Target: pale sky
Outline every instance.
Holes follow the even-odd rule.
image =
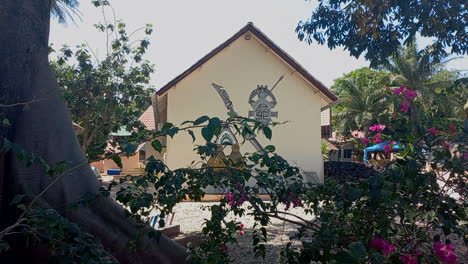
[[[122,19],[126,23],[129,32],[146,24],[153,24],[154,30],[150,38],[150,45],[146,58],[155,64],[156,73],[152,78],[151,84],[158,89],[188,68],[194,63],[234,34],[250,21],[303,66],[315,77],[329,87],[333,84],[333,80],[350,71],[370,65],[362,58],[356,59],[340,48],[331,50],[326,47],[315,44],[309,45],[298,40],[295,31],[298,21],[308,19],[312,11],[317,5],[317,1],[291,0],[186,0],[110,0],[118,19]],[[67,26],[60,25],[53,19],[51,26],[50,41],[57,50],[63,43],[72,46],[83,43],[87,41],[100,58],[104,57],[105,38],[104,34],[97,31],[92,25],[102,20],[101,9],[96,8],[92,5],[90,0],[82,0],[79,9],[82,13],[82,21],[77,20],[77,25],[71,23]],[[468,57],[450,62],[448,69],[468,69]],[[113,14],[107,13],[108,18]]]

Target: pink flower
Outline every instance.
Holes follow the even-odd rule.
[[[418,96],[418,93],[416,91],[408,90],[403,91],[405,92],[405,94],[406,98],[411,99],[412,99]]]
[[[468,153],[464,153],[463,156],[464,159],[468,159]]]
[[[239,206],[241,206],[246,200],[246,195],[244,194],[242,194],[241,198],[237,201],[236,205]]]
[[[284,202],[285,206],[286,211],[287,210],[291,207],[291,201],[293,205],[293,208],[300,207],[304,206],[301,200],[297,198],[297,194],[293,192],[290,192],[288,196],[286,197]]]
[[[411,103],[407,97],[406,99],[405,99],[401,102],[399,106],[400,110],[401,111],[405,113],[408,113],[409,109]]]
[[[434,128],[429,128],[427,132],[435,136],[437,136],[440,132],[440,131]]]
[[[387,153],[391,152],[391,146],[388,144],[387,143],[384,147],[384,152]]]
[[[387,241],[384,239],[380,238],[376,238],[371,241],[370,246],[372,248],[380,250],[383,254],[387,256],[391,254],[392,252],[396,250],[396,247],[392,245]]]
[[[377,125],[374,125],[368,128],[372,131],[383,131],[385,127],[386,126],[384,126],[380,124],[375,124]]]
[[[456,126],[452,124],[450,126],[449,124],[449,129],[453,131],[457,130],[456,129]]]
[[[304,206],[303,205],[301,200],[297,199],[293,200],[293,208],[300,207]]]
[[[231,200],[231,202],[230,200],[228,204],[230,204],[228,205],[232,207],[235,206],[236,202],[234,200]]]
[[[243,237],[244,233],[243,231],[239,231],[238,233],[241,237],[242,235]]]
[[[378,133],[374,135],[374,142],[377,143],[381,143],[382,142],[381,135],[382,134]]]
[[[445,150],[450,150],[450,145],[448,144],[443,140],[442,141],[441,139],[440,144]]]
[[[394,90],[393,89],[393,94],[399,94],[405,91],[406,90],[406,86],[400,86],[400,88],[398,88]]]
[[[232,201],[234,198],[234,194],[232,192],[228,192],[225,197],[226,200],[228,201]]]
[[[361,141],[363,144],[367,146],[369,144],[370,140],[371,139],[366,138],[362,138]]]
[[[454,246],[451,244],[447,244],[445,245],[440,242],[437,242],[433,244],[433,248],[435,252],[435,254],[439,259],[442,262],[446,264],[455,264],[457,261],[457,257],[454,253]]]
[[[243,229],[244,228],[244,224],[241,223],[239,226],[240,229]]]
[[[405,255],[401,255],[399,259],[404,263],[402,264],[418,264],[418,262],[417,257],[414,257],[409,254],[403,254]]]

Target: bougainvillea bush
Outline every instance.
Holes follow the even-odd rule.
[[[468,150],[466,144],[468,137],[458,120],[439,120],[426,118],[426,114],[418,109],[418,95],[415,91],[407,92],[406,86],[394,90],[388,90],[388,99],[394,103],[393,114],[388,115],[388,121],[385,125],[373,124],[369,129],[372,133],[366,138],[361,140],[361,144],[385,143],[388,152],[394,144],[402,144],[404,148],[382,174],[376,174],[366,179],[327,178],[323,185],[306,182],[300,169],[291,165],[277,153],[272,145],[265,146],[265,150],[246,154],[235,160],[222,159],[222,163],[210,161],[223,149],[214,142],[224,126],[229,125],[239,138],[249,138],[261,132],[267,138],[272,138],[272,128],[254,120],[235,116],[223,121],[218,118],[201,117],[194,121],[185,121],[179,128],[167,122],[160,131],[135,131],[130,145],[150,140],[155,150],[162,151],[162,145],[158,139],[162,136],[174,137],[179,133],[187,133],[195,138],[195,130],[200,129],[205,143],[194,147],[201,160],[190,167],[171,170],[162,161],[149,157],[145,175],[133,179],[131,184],[118,190],[115,198],[128,209],[128,215],[140,222],[149,222],[151,212],[157,209],[160,213],[160,226],[164,226],[164,218],[171,213],[175,205],[187,198],[200,202],[207,187],[215,187],[224,194],[220,202],[210,207],[212,217],[206,220],[202,232],[204,236],[200,243],[189,245],[190,256],[186,260],[191,263],[230,263],[229,249],[244,232],[246,227],[240,222],[231,218],[251,215],[255,221],[251,231],[254,254],[261,259],[268,250],[268,225],[273,218],[297,225],[297,230],[281,253],[281,263],[402,263],[406,264],[425,263],[459,263],[467,247],[468,239],[467,178]],[[135,234],[135,240],[128,246],[138,247],[138,237],[148,235],[158,239],[161,233],[142,228],[140,234]],[[291,208],[302,208],[308,217],[292,214]],[[107,196],[114,183],[100,191]],[[261,200],[258,194],[267,194],[271,199]],[[451,239],[462,241],[456,247]],[[110,258],[102,252],[106,262]]]
[[[388,90],[388,99],[393,101],[394,109],[386,125],[374,124],[370,129],[372,133],[369,138],[362,139],[362,144],[384,143],[388,152],[394,144],[402,144],[404,148],[383,174],[378,174],[366,179],[348,181],[341,178],[328,178],[323,185],[305,182],[300,169],[291,165],[275,152],[274,146],[266,146],[265,151],[247,154],[237,160],[224,160],[224,165],[218,167],[208,166],[208,160],[216,156],[220,148],[213,142],[224,124],[229,125],[241,136],[261,132],[271,139],[271,129],[250,119],[233,117],[223,122],[217,118],[202,117],[193,122],[184,122],[184,126],[178,127],[168,124],[160,131],[145,135],[155,138],[164,134],[171,136],[185,131],[194,136],[193,129],[201,127],[206,144],[194,147],[203,162],[197,166],[173,170],[166,167],[161,161],[151,158],[146,168],[147,175],[137,179],[129,188],[121,188],[116,198],[130,209],[130,216],[146,221],[152,209],[161,211],[161,219],[170,213],[175,205],[188,197],[196,201],[200,200],[204,194],[204,187],[213,186],[224,192],[224,196],[219,203],[211,206],[211,218],[206,220],[203,230],[204,238],[198,245],[189,245],[190,254],[189,261],[193,263],[218,263],[229,262],[229,248],[243,232],[243,224],[235,220],[227,220],[228,214],[237,216],[250,215],[256,220],[252,232],[252,239],[255,255],[261,258],[268,249],[267,243],[268,225],[272,218],[277,218],[296,225],[298,229],[281,253],[282,261],[289,263],[444,263],[457,263],[466,250],[468,241],[467,177],[468,151],[466,144],[468,137],[466,131],[462,131],[460,121],[427,119],[424,112],[419,111],[417,92],[401,87],[395,90]],[[302,207],[309,216],[304,218],[288,212],[289,208]],[[455,238],[465,244],[455,248],[450,238]],[[261,200],[257,194],[269,194],[270,200]],[[161,149],[159,141],[155,140],[152,145],[157,149]],[[149,186],[156,188],[150,193],[146,191]]]

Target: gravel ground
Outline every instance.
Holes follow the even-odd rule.
[[[297,229],[295,225],[276,219],[271,218],[271,222],[267,228],[268,232],[268,240],[266,248],[267,252],[266,258],[255,258],[253,252],[251,234],[254,222],[252,216],[235,217],[231,214],[227,220],[235,219],[245,225],[243,236],[238,236],[238,244],[234,244],[228,245],[229,249],[229,254],[234,263],[238,264],[263,263],[267,263],[271,264],[278,263],[283,263],[280,259],[280,251],[289,241],[289,236],[293,234]],[[175,214],[174,218],[173,225],[180,225],[181,230],[181,234],[173,239],[180,240],[197,240],[201,235],[204,220],[210,218],[209,206],[217,203],[213,202],[184,202],[177,205],[174,210]],[[463,263],[468,264],[468,253],[461,239],[455,239],[455,237],[450,237],[456,248],[455,252],[459,258],[457,263]],[[306,219],[311,219],[311,216],[305,214],[303,209],[299,208],[294,208],[287,211]],[[120,188],[114,186],[111,196],[115,198],[115,191]],[[111,179],[104,179],[104,185]],[[279,209],[284,210],[284,208]]]
[[[238,245],[234,244],[229,244],[229,255],[235,261],[232,263],[278,263],[280,250],[284,246],[289,242],[289,237],[296,229],[294,225],[286,223],[282,220],[272,219],[272,223],[268,227],[268,236],[267,255],[265,259],[261,258],[255,258],[252,249],[251,233],[254,222],[251,216],[236,217],[235,220],[244,224],[244,236],[238,236]],[[180,224],[182,234],[175,239],[179,239],[188,236],[199,235],[205,219],[210,219],[210,214],[209,207],[216,203],[208,202],[185,202],[177,205],[175,209],[174,225]],[[307,217],[302,209],[295,208],[288,211],[298,215],[303,217]],[[230,215],[228,220],[234,219],[234,215]]]

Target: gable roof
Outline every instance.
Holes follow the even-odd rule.
[[[152,105],[150,105],[144,113],[140,116],[139,121],[143,123],[146,127],[147,129],[151,130],[155,130],[156,128],[154,117],[154,114]]]
[[[334,94],[322,83],[314,77],[303,67],[288,54],[280,48],[251,22],[248,23],[248,24],[226,41],[206,55],[185,71],[157,91],[157,95],[161,95],[179,82],[205,63],[224,49],[247,32],[251,32],[261,41],[278,55],[282,59],[287,63],[307,80],[311,83],[324,95],[333,102],[337,101],[338,97]]]

